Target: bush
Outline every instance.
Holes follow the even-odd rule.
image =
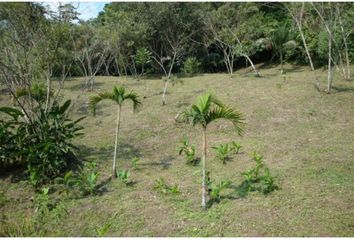
[[[14,108],[0,108],[0,112],[7,114],[11,120],[2,120],[0,124],[0,130],[1,152],[0,160],[3,164],[7,164],[11,161],[23,163],[26,165],[29,176],[29,180],[32,185],[37,186],[50,181],[63,174],[72,161],[76,159],[73,152],[75,147],[72,143],[72,139],[80,135],[83,128],[77,124],[84,118],[73,121],[67,117],[67,112],[71,103],[70,99],[62,105],[55,103],[47,112],[41,104],[34,110],[32,120],[28,120],[21,112]]]
[[[183,65],[182,72],[188,75],[190,75],[195,74],[200,72],[200,68],[201,64],[197,59],[196,57],[191,57],[187,58]]]

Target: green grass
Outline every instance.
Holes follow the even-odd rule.
[[[62,199],[68,214],[63,214],[57,224],[50,215],[47,222],[37,230],[29,226],[15,230],[15,235],[76,236],[97,236],[99,230],[107,236],[309,236],[354,236],[354,175],[354,100],[353,81],[345,81],[338,78],[334,80],[334,94],[329,95],[317,92],[312,85],[312,74],[303,67],[282,77],[277,68],[261,69],[262,78],[244,75],[244,70],[239,70],[231,77],[226,74],[205,74],[183,79],[184,85],[169,86],[167,97],[167,106],[161,106],[161,94],[163,83],[161,79],[147,79],[147,98],[143,100],[143,109],[134,114],[129,104],[123,106],[118,155],[118,169],[130,169],[132,157],[139,157],[139,170],[131,170],[131,179],[136,183],[128,188],[118,180],[106,183],[103,195],[74,199]],[[234,132],[231,124],[221,121],[212,124],[208,130],[208,156],[207,169],[211,171],[214,180],[229,179],[236,185],[241,183],[240,173],[252,166],[251,152],[255,150],[264,156],[265,162],[277,179],[280,189],[266,196],[259,193],[250,193],[245,198],[224,199],[206,211],[200,210],[201,187],[200,166],[186,166],[184,156],[178,156],[177,148],[185,135],[196,146],[197,156],[201,156],[201,129],[174,124],[174,117],[179,111],[193,103],[198,95],[206,91],[213,91],[220,99],[243,112],[247,122],[245,134],[242,138]],[[101,182],[110,177],[113,154],[116,106],[108,101],[98,106],[96,118],[88,113],[88,97],[95,93],[81,93],[80,89],[83,79],[77,78],[66,81],[62,98],[70,98],[76,102],[72,112],[73,118],[84,115],[89,116],[82,121],[85,135],[75,141],[80,147],[79,155],[82,159],[98,161]],[[10,176],[0,178],[0,230],[7,226],[14,226],[24,219],[31,219],[34,215],[33,203],[34,191],[24,182],[10,183]],[[143,95],[144,87],[143,81],[114,77],[96,77],[96,91],[111,90],[114,85],[121,84]],[[225,164],[216,161],[212,147],[235,140],[242,145],[242,151]],[[178,184],[181,195],[162,195],[153,190],[155,181],[161,177],[171,184]],[[10,101],[7,96],[1,96],[0,105],[8,105]],[[325,81],[327,73],[319,70],[317,75]],[[63,196],[54,196],[60,200]]]

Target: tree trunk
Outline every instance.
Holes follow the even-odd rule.
[[[166,93],[169,80],[167,79],[165,82],[164,89],[163,90],[162,101],[162,105],[166,105],[166,101],[165,97]]]
[[[283,56],[282,52],[280,52],[280,56],[281,66],[281,74],[284,74],[283,63]]]
[[[246,63],[249,62],[250,63],[255,74],[255,76],[260,77],[260,74],[257,70],[255,66],[249,56],[245,54],[241,54],[246,58]],[[247,68],[247,64],[246,64],[246,68]]]
[[[115,145],[114,154],[113,163],[112,174],[112,178],[117,178],[116,167],[117,150],[118,144],[118,137],[120,125],[120,119],[121,109],[121,105],[118,105],[117,116],[116,134],[115,139]]]
[[[207,153],[206,138],[206,128],[203,128],[203,148],[202,165],[202,207],[205,211],[206,207],[206,157]]]
[[[329,36],[328,42],[329,40],[328,45],[328,78],[327,89],[327,93],[330,93],[332,84],[332,74],[331,61],[331,57],[332,41],[330,37]]]

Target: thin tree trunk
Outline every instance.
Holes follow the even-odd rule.
[[[332,41],[330,37],[329,36],[328,42],[329,40],[328,45],[328,78],[327,93],[330,93],[332,84],[332,76],[331,59],[331,55]]]
[[[247,67],[247,66],[248,61],[251,65],[254,72],[257,77],[260,77],[260,74],[257,70],[255,66],[249,56],[245,54],[241,54],[246,58],[246,69]]]
[[[282,52],[280,52],[280,56],[281,66],[281,74],[284,74],[283,63],[283,56]]]
[[[113,162],[112,174],[112,178],[117,178],[116,167],[117,150],[118,144],[118,139],[120,124],[120,117],[121,109],[121,105],[118,105],[117,116],[116,134],[115,143],[114,155]]]
[[[165,97],[166,93],[169,80],[168,79],[165,81],[164,90],[163,88],[162,102],[163,105],[166,105],[166,101]]]
[[[203,149],[202,166],[202,207],[205,211],[206,207],[206,157],[207,153],[206,138],[206,128],[203,128]]]

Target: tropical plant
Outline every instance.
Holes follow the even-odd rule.
[[[154,191],[155,190],[160,193],[165,194],[180,194],[181,192],[177,184],[170,186],[166,183],[165,179],[162,177],[155,181],[154,187]]]
[[[227,161],[230,160],[230,157],[232,149],[230,148],[229,144],[220,144],[220,145],[216,147],[212,147],[216,152],[216,158],[219,160],[224,164],[226,164]]]
[[[117,170],[117,175],[120,180],[126,185],[128,185],[132,182],[129,180],[130,174],[129,170]]]
[[[98,103],[104,100],[109,100],[113,101],[118,105],[117,110],[116,132],[115,139],[115,145],[113,161],[112,176],[113,178],[117,178],[116,165],[117,154],[118,142],[118,138],[120,126],[121,114],[121,108],[124,102],[128,100],[132,101],[134,110],[137,110],[142,104],[140,100],[138,95],[134,92],[132,91],[128,93],[127,93],[126,89],[122,86],[118,86],[114,87],[113,92],[106,92],[98,94],[98,96],[94,96],[90,98],[90,104],[89,102],[90,107],[93,112],[94,116],[96,112],[96,107]]]
[[[84,118],[73,121],[68,118],[68,109],[71,104],[71,100],[67,100],[62,106],[55,102],[46,112],[44,105],[36,108],[33,116],[29,119],[20,111],[14,108],[0,108],[0,112],[4,113],[13,118],[9,121],[5,120],[0,122],[0,140],[3,141],[3,133],[10,133],[9,138],[1,148],[5,148],[4,154],[8,154],[11,151],[10,157],[26,164],[30,183],[35,186],[54,179],[63,174],[69,165],[75,158],[74,151],[76,148],[72,143],[72,139],[83,134],[80,132],[83,128],[77,124]],[[16,146],[12,145],[16,142]]]
[[[99,175],[97,171],[97,166],[96,162],[90,162],[86,163],[86,170],[79,173],[75,182],[75,184],[83,195],[95,195],[97,192],[97,179]]]
[[[77,183],[77,180],[72,171],[69,171],[65,173],[63,177],[59,177],[55,179],[56,184],[59,184],[63,189],[68,196],[69,193]]]
[[[209,200],[212,202],[220,202],[221,198],[221,193],[231,185],[231,181],[226,180],[221,180],[218,184],[214,185],[215,184],[210,184],[210,189],[209,194],[211,199]]]
[[[290,41],[289,28],[289,27],[285,25],[281,25],[273,32],[272,39],[272,43],[274,50],[275,54],[279,56],[281,63],[281,71],[282,75],[284,73],[283,64],[283,59],[286,49],[296,48],[296,44],[295,41]]]
[[[131,159],[131,165],[133,169],[138,169],[138,163],[140,160],[140,158],[136,157],[135,157]]]
[[[188,139],[186,138],[184,138],[182,142],[182,146],[179,147],[179,155],[183,154],[182,153],[186,156],[187,160],[187,165],[192,165],[194,166],[198,164],[199,160],[196,158],[195,153],[195,146],[190,144]]]
[[[197,103],[192,105],[189,109],[187,109],[182,112],[176,117],[176,121],[179,122],[189,123],[193,126],[199,125],[202,129],[203,139],[203,146],[202,169],[202,208],[206,209],[206,168],[206,162],[207,150],[206,143],[207,141],[206,136],[207,126],[216,120],[220,119],[224,119],[230,121],[234,126],[238,134],[242,135],[243,130],[244,120],[243,116],[240,112],[233,109],[229,106],[225,105],[220,101],[211,93],[201,95],[197,100]]]
[[[256,166],[240,174],[244,177],[244,182],[241,184],[243,189],[247,191],[258,191],[267,194],[273,191],[278,189],[278,187],[275,183],[275,179],[271,174],[269,169],[265,164],[263,160],[263,156],[254,151],[252,154],[252,158],[256,164]]]
[[[231,148],[230,146],[231,150],[232,151],[236,154],[238,154],[242,146],[238,143],[234,141],[231,142]]]
[[[188,57],[184,63],[183,68],[183,70],[182,68],[183,73],[190,75],[197,73],[200,71],[200,66],[201,64],[196,57],[189,57],[189,59]]]

